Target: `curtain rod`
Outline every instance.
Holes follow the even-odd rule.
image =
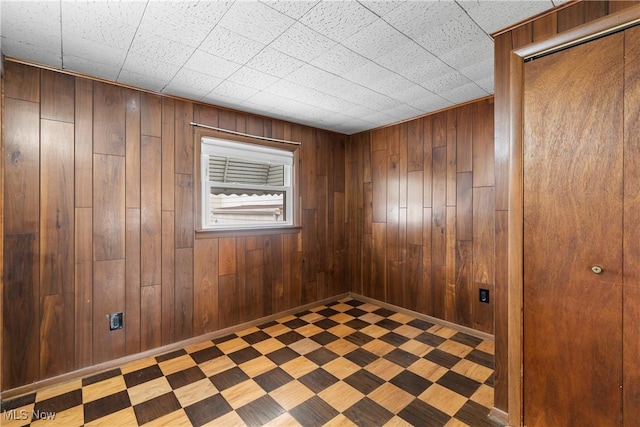
[[[283,143],[287,144],[296,145],[301,145],[301,142],[285,140],[255,135],[248,134],[240,132],[230,130],[217,127],[191,122],[190,125],[214,130],[241,136],[257,139],[273,142]]]

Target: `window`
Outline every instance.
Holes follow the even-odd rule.
[[[293,161],[293,152],[286,150],[253,144],[232,141],[210,137],[203,137],[201,141],[202,207],[202,229],[230,229],[279,227],[293,224],[293,191],[292,187]]]

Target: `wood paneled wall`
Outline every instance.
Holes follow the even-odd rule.
[[[347,143],[346,158],[347,231],[349,244],[347,277],[352,291],[370,297],[489,333],[493,333],[494,249],[494,140],[493,99],[486,99],[396,125],[350,136]],[[490,289],[490,304],[479,302],[479,288]]]
[[[495,318],[495,373],[494,406],[502,411],[509,412],[508,392],[509,388],[508,367],[509,340],[508,327],[508,241],[509,233],[520,232],[516,230],[509,230],[508,222],[509,208],[509,172],[511,156],[510,150],[511,112],[509,81],[511,72],[510,63],[510,54],[511,50],[536,42],[545,40],[578,26],[640,3],[636,1],[608,1],[583,1],[563,6],[556,10],[494,36],[495,42],[495,198],[496,254],[495,283],[496,287]]]
[[[82,368],[165,345],[346,292],[345,161],[345,136],[299,125],[170,98],[8,61],[5,66],[4,162],[4,213],[2,391]],[[302,141],[299,158],[300,182],[298,194],[301,229],[267,235],[215,236],[195,234],[194,214],[197,199],[194,170],[195,140],[191,121],[257,135]],[[107,314],[124,311],[124,329],[109,332]]]

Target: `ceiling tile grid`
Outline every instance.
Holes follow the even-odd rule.
[[[488,34],[561,4],[564,0],[499,1],[483,0],[406,1],[402,0],[204,0],[140,0],[136,1],[92,0],[28,1],[0,0],[0,41],[3,54],[10,57],[92,76],[153,91],[350,134],[408,119],[493,93],[493,41]]]

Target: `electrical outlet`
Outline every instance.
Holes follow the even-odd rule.
[[[479,301],[482,303],[489,303],[489,290],[487,289],[480,288],[479,291]]]
[[[109,327],[111,331],[121,329],[123,328],[123,313],[121,312],[115,312],[117,313],[112,313],[108,315],[109,321]]]

